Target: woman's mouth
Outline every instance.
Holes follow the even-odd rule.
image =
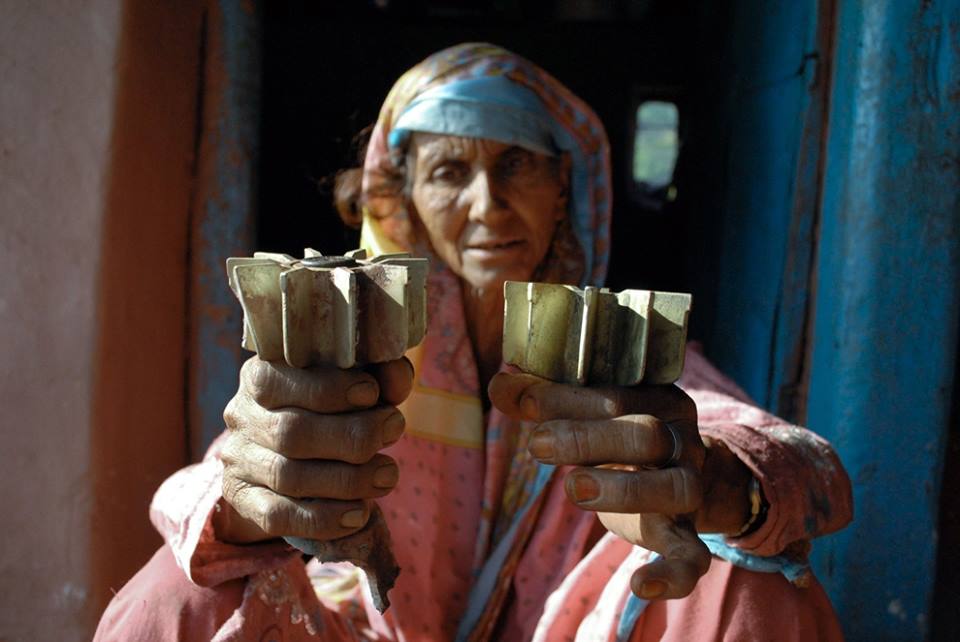
[[[521,239],[509,239],[507,240],[494,240],[478,242],[473,242],[467,245],[465,249],[465,254],[477,261],[484,262],[510,258],[525,246],[525,242]]]
[[[518,239],[514,239],[510,240],[503,240],[479,242],[472,243],[467,246],[467,250],[494,251],[498,251],[511,249],[520,245],[524,242]]]

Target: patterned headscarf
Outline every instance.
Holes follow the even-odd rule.
[[[538,66],[504,49],[485,43],[466,43],[437,52],[406,72],[395,84],[383,104],[369,144],[363,170],[362,193],[366,233],[383,235],[402,248],[409,246],[410,231],[403,198],[396,189],[396,176],[403,168],[406,143],[410,130],[471,137],[489,138],[547,154],[568,153],[571,159],[569,215],[566,226],[577,243],[553,249],[546,262],[575,259],[579,266],[549,270],[551,280],[575,278],[582,285],[602,285],[608,264],[611,205],[609,146],[603,126],[591,108]],[[564,244],[563,230],[554,242]]]

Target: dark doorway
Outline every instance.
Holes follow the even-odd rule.
[[[710,234],[695,218],[702,189],[687,190],[711,172],[694,160],[710,125],[697,106],[704,104],[705,48],[702,25],[717,22],[716,8],[695,7],[693,2],[609,3],[613,8],[591,19],[563,19],[571,13],[559,3],[450,3],[436,2],[375,4],[282,2],[265,4],[262,124],[257,248],[299,254],[306,245],[327,253],[339,253],[357,245],[356,232],[343,227],[331,204],[329,181],[338,169],[357,165],[353,136],[375,119],[383,99],[399,75],[434,51],[463,41],[489,41],[512,50],[542,65],[594,108],[606,126],[611,143],[614,174],[613,252],[608,285],[617,289],[637,287],[698,292],[690,259],[702,266],[703,253],[696,238]],[[682,147],[671,198],[653,202],[639,193],[632,174],[637,107],[649,99],[677,104]]]

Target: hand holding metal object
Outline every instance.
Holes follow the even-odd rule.
[[[616,293],[603,289],[544,284],[507,282],[505,289],[504,361],[519,367],[524,373],[500,372],[489,384],[491,403],[506,415],[534,423],[529,434],[528,452],[541,464],[572,466],[565,475],[564,488],[569,500],[582,509],[594,512],[606,528],[627,541],[659,553],[664,557],[634,571],[632,589],[643,599],[682,597],[690,593],[710,562],[710,552],[697,536],[697,523],[712,527],[707,518],[713,514],[704,499],[716,478],[705,474],[706,449],[699,433],[696,404],[673,383],[682,373],[691,295],[633,290]],[[737,497],[717,496],[724,505],[724,528],[739,525]]]
[[[262,361],[283,361],[297,369],[323,365],[350,368],[396,360],[422,340],[426,327],[426,291],[427,260],[412,258],[406,254],[381,255],[368,260],[361,249],[342,256],[324,256],[308,248],[302,260],[283,254],[257,253],[251,258],[231,258],[227,260],[228,283],[244,309],[243,348],[256,352]],[[389,605],[388,593],[400,571],[390,549],[389,534],[380,509],[374,504],[369,520],[361,530],[346,537],[325,541],[286,536],[287,542],[323,561],[350,561],[363,569],[369,579],[374,603],[382,613]]]

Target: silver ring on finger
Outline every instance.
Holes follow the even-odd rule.
[[[671,424],[667,422],[666,426],[669,431],[673,441],[672,453],[668,459],[660,466],[663,468],[678,464],[683,452],[683,443],[680,436],[675,427]]]

